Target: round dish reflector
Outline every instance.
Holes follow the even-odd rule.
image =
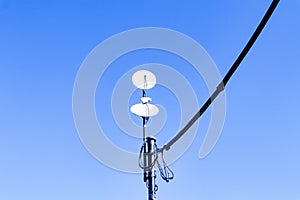
[[[155,86],[156,82],[156,78],[154,74],[152,72],[145,70],[141,70],[136,72],[135,72],[132,77],[132,81],[135,86],[140,89],[150,89]]]
[[[130,111],[134,114],[141,117],[151,117],[157,114],[158,114],[159,110],[160,109],[156,106],[152,104],[148,104],[138,103],[140,104],[136,104],[132,106],[131,105]]]

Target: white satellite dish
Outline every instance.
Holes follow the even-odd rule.
[[[132,77],[132,81],[133,83],[137,88],[145,90],[146,89],[150,89],[155,86],[156,82],[156,78],[154,74],[152,72],[145,70],[141,70],[136,72],[135,72]]]
[[[134,114],[141,117],[150,117],[158,114],[159,110],[160,109],[156,106],[152,104],[146,103],[148,104],[140,103],[138,104],[134,104],[136,105],[131,106],[130,111]]]

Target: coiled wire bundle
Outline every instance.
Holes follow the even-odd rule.
[[[163,180],[164,180],[167,182],[168,182],[174,178],[174,174],[167,164],[164,158],[164,149],[159,149],[155,143],[154,148],[155,148],[153,153],[145,153],[144,148],[145,150],[145,142],[140,149],[139,158],[139,167],[145,171],[149,171],[153,169],[153,167],[157,166],[158,169]],[[143,157],[144,158],[148,156],[154,156],[152,163],[148,163],[146,164],[145,165]],[[161,155],[161,164],[159,160],[159,159],[159,155]]]

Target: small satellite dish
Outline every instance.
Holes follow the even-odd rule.
[[[134,114],[141,117],[150,117],[155,115],[158,114],[159,110],[160,109],[156,106],[152,104],[147,103],[149,104],[138,103],[140,104],[136,104],[132,106],[131,105],[130,111]]]
[[[132,77],[132,81],[135,86],[140,89],[150,89],[155,86],[156,82],[156,78],[154,74],[152,72],[145,70],[141,70],[136,72],[135,72]]]

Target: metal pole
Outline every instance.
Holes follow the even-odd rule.
[[[146,169],[146,182],[148,190],[148,200],[156,200],[156,196],[157,186],[155,182],[156,176],[154,167],[155,163],[155,148],[156,139],[153,137],[147,137],[146,140],[145,144],[146,146],[146,154],[145,154],[147,158],[146,159],[145,167]]]
[[[143,147],[144,145],[143,150],[144,148],[143,157],[143,162],[145,166],[144,167],[144,174],[143,179],[145,183],[147,180],[146,164],[147,160],[146,162],[147,157],[146,159],[147,152],[146,147],[147,146],[146,143],[146,117],[141,118],[143,119]]]

